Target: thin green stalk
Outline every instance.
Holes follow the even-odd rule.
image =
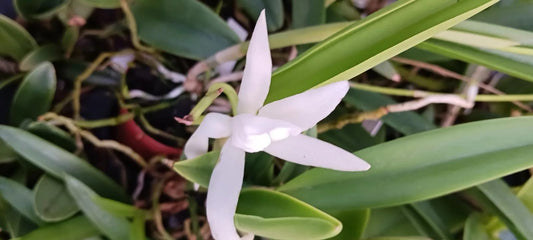
[[[123,114],[119,115],[116,117],[103,119],[95,120],[78,120],[73,122],[79,127],[88,129],[95,128],[111,126],[116,126],[126,122],[132,119],[133,119],[134,115],[133,113],[126,113],[128,114]]]
[[[373,92],[396,96],[415,97],[424,97],[432,95],[447,94],[445,93],[433,92],[417,90],[398,89],[394,88],[382,87],[359,83],[351,83],[351,87],[357,89]],[[480,102],[501,102],[524,101],[533,101],[533,94],[520,94],[498,95],[485,95],[481,94],[476,96],[475,101]]]

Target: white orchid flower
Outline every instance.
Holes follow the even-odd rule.
[[[331,113],[349,89],[348,81],[339,82],[306,91],[302,93],[273,102],[263,106],[269,89],[272,66],[269,47],[265,14],[263,9],[260,15],[253,33],[247,53],[246,65],[238,98],[237,116],[232,117],[217,113],[208,113],[198,128],[185,145],[184,152],[188,158],[194,158],[207,152],[208,148],[208,138],[229,138],[221,149],[219,161],[212,173],[209,186],[206,204],[208,221],[210,225],[213,237],[220,240],[240,239],[234,224],[234,217],[240,191],[242,187],[245,161],[245,152],[253,152],[264,151],[279,158],[299,164],[345,171],[363,171],[369,169],[370,165],[353,154],[326,142],[301,134],[304,131],[314,126],[319,121]]]

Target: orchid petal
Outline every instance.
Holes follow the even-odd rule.
[[[208,138],[219,138],[228,137],[231,133],[231,117],[223,114],[215,113],[208,113],[204,118],[202,122],[186,143],[184,147],[184,152],[188,159],[195,158],[207,152],[208,148]]]
[[[300,134],[302,130],[298,127],[288,122],[280,120],[261,117],[249,114],[241,114],[233,117],[231,144],[236,147],[240,148],[247,152],[256,152],[261,151],[266,147],[271,144],[272,141],[276,141]]]
[[[346,80],[341,82],[334,83],[315,89],[311,89],[299,94],[276,101],[268,104],[259,110],[259,116],[282,120],[290,122],[298,126],[303,130],[306,130],[312,127],[332,112],[346,94],[350,86]]]
[[[329,143],[301,134],[300,135],[289,137],[283,140],[275,142],[268,146],[264,151],[272,155],[282,159],[300,164],[342,171],[364,171],[369,169],[370,165],[366,162],[353,154]]]
[[[241,85],[238,97],[239,98],[238,107],[238,114],[247,113],[255,115],[264,102],[268,93],[270,84],[272,65],[268,39],[268,37],[265,14],[264,9],[260,15],[250,41],[247,53],[246,62]]]
[[[234,217],[241,188],[243,181],[245,157],[245,152],[239,149],[234,147],[230,144],[225,144],[222,149],[220,155],[220,160],[213,171],[210,180],[206,202],[207,219],[210,225],[212,235],[215,239],[224,240],[239,240],[240,238],[236,230],[234,223]]]

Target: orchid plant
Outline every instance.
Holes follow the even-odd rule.
[[[228,138],[221,150],[220,158],[211,176],[206,204],[208,221],[215,239],[240,239],[234,224],[234,217],[240,191],[242,187],[246,152],[251,153],[263,151],[279,158],[299,164],[344,171],[364,171],[369,169],[370,165],[356,156],[338,147],[323,141],[301,134],[312,127],[332,112],[342,99],[349,89],[348,81],[342,81],[306,91],[302,93],[273,102],[263,106],[265,100],[269,90],[272,66],[268,38],[265,14],[264,9],[260,15],[253,33],[247,53],[247,60],[238,97],[237,115],[233,117],[218,113],[208,113],[198,128],[190,138],[184,147],[185,155],[189,158],[195,158],[207,152],[208,148],[208,138]]]

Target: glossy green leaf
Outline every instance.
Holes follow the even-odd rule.
[[[372,209],[370,214],[370,218],[369,220],[362,239],[372,239],[379,236],[414,236],[419,235],[418,231],[414,227],[405,215],[402,209],[404,207],[392,207],[388,208]]]
[[[44,223],[36,214],[33,207],[33,203],[32,192],[27,188],[23,185],[19,183],[8,178],[2,177],[0,175],[0,193],[1,197],[7,201],[11,206],[19,212],[25,217],[30,220],[34,223],[40,225],[44,225]]]
[[[46,62],[39,65],[24,78],[17,91],[13,99],[10,110],[10,123],[13,125],[17,125],[21,124],[23,120],[28,119],[36,120],[38,116],[48,111],[54,96],[56,88],[56,79],[54,67],[51,63]]]
[[[48,141],[68,151],[73,152],[76,150],[76,144],[73,136],[72,136],[67,132],[60,128],[50,123],[38,121],[36,122],[32,122],[24,126],[24,129],[35,135]]]
[[[74,215],[79,209],[70,195],[62,181],[45,174],[38,181],[34,188],[33,198],[35,211],[40,218],[48,222],[57,222],[68,218]]]
[[[183,177],[190,181],[198,184],[203,187],[208,187],[211,174],[218,160],[220,152],[218,151],[211,151],[196,158],[188,160],[183,161],[179,161],[174,164],[174,170]]]
[[[9,163],[15,161],[19,158],[18,154],[14,151],[6,144],[2,141],[0,141],[0,164],[5,163]]]
[[[48,61],[52,62],[63,58],[62,49],[57,45],[53,44],[49,44],[40,47],[30,52],[23,58],[19,64],[20,70],[25,71],[29,71],[35,68],[44,62]]]
[[[499,177],[531,167],[533,163],[529,160],[529,155],[533,153],[533,142],[528,133],[533,127],[533,117],[523,117],[481,121],[416,134],[388,142],[356,152],[355,154],[371,164],[371,170],[364,172],[340,172],[318,168],[308,171],[278,189],[321,209],[334,210],[391,206],[435,197],[473,186]],[[505,141],[486,141],[486,139],[505,139]],[[507,164],[500,164],[503,158]]]
[[[476,213],[473,213],[467,220],[465,224],[465,226],[463,234],[463,239],[466,240],[489,240],[491,239],[486,230],[483,223],[480,215]]]
[[[268,238],[281,239],[322,239],[334,236],[340,232],[342,225],[338,220],[315,208],[305,203],[285,194],[265,189],[246,189],[241,192],[235,218],[235,223],[238,229]]]
[[[329,240],[357,240],[361,239],[364,231],[367,225],[370,215],[370,209],[365,209],[363,210],[354,210],[332,213],[332,216],[336,218],[342,222],[343,228],[341,232],[336,236]]]
[[[529,210],[529,211],[533,213],[533,178],[530,177],[528,181],[525,183],[517,194],[517,196],[524,204]]]
[[[64,240],[76,240],[85,239],[96,236],[100,235],[100,233],[96,227],[84,216],[78,216],[68,220],[53,224],[48,225],[44,227],[38,229],[19,238],[13,239],[14,240],[41,240],[45,239]]]
[[[245,172],[244,176],[245,182],[250,183],[256,185],[268,186],[272,183],[274,172],[274,157],[264,152],[259,152],[255,153],[246,153]]]
[[[511,4],[500,4],[488,9],[473,17],[474,20],[485,22],[497,24],[528,30],[533,30],[533,17],[530,12],[533,12],[533,6],[530,2],[520,1],[518,0],[508,1],[513,3]]]
[[[123,201],[128,201],[129,197],[124,193],[123,189],[112,180],[97,169],[92,166],[84,160],[34,135],[23,130],[3,125],[0,125],[0,139],[4,142],[26,160],[40,168],[49,174],[58,178],[62,178],[65,173],[77,178],[92,188],[100,194],[107,197]]]
[[[34,49],[37,48],[37,44],[34,38],[21,26],[18,23],[3,15],[0,15],[0,42],[3,44],[0,44],[0,55],[9,56],[16,60],[20,60],[28,53]]]
[[[382,136],[373,137],[359,124],[349,124],[341,129],[331,130],[320,134],[319,137],[322,140],[326,141],[344,149],[348,151],[352,152],[366,148],[377,144],[382,142]]]
[[[533,216],[522,202],[514,195],[509,187],[501,180],[495,180],[479,185],[478,188],[484,195],[501,213],[500,218],[504,218],[507,220],[504,221],[511,231],[520,239],[533,239]]]
[[[324,0],[292,0],[292,28],[299,28],[317,25],[324,23],[325,19],[325,5]]]
[[[390,113],[381,118],[385,123],[400,132],[407,135],[421,132],[437,128],[434,124],[428,121],[418,114],[412,111],[405,112]],[[385,95],[356,89],[350,89],[344,99],[347,103],[355,106],[364,111],[370,111],[378,109],[379,107],[397,103],[390,97]]]
[[[91,6],[97,8],[109,9],[120,8],[120,0],[76,0],[82,2],[89,6]]]
[[[131,217],[142,216],[146,214],[143,210],[139,209],[134,206],[122,203],[122,202],[115,201],[110,199],[99,197],[95,197],[94,196],[93,201],[103,209],[112,214],[121,217]]]
[[[291,28],[301,28],[306,27],[323,24],[325,21],[325,15],[326,13],[325,8],[325,4],[324,0],[291,0],[292,8],[292,19]],[[299,54],[303,53],[310,48],[314,44],[308,44],[306,45],[302,45],[296,46]]]
[[[67,0],[14,0],[14,5],[18,13],[22,16],[27,19],[44,19],[49,18],[56,14],[59,11],[68,5],[69,1]]]
[[[497,2],[497,0],[465,0],[461,1],[449,0],[438,1],[430,0],[402,0],[394,3],[373,14],[361,21],[355,23],[330,37],[274,72],[268,96],[266,102],[271,102],[306,90],[321,84],[325,84],[349,79],[425,40],[433,35],[462,21]]]
[[[84,84],[92,84],[100,86],[116,87],[120,86],[120,74],[117,72],[106,68],[106,69],[95,71],[84,81]],[[77,76],[79,76],[89,65],[89,63],[73,60],[65,61],[56,64],[58,77],[74,82]]]
[[[274,31],[282,27],[283,25],[284,14],[283,9],[283,5],[281,0],[237,0],[238,4],[253,20],[258,19],[260,13],[263,9],[265,10],[267,23],[268,31]]]
[[[7,203],[0,195],[0,228],[10,234],[11,237],[17,237],[25,234],[31,231],[38,226],[25,218],[16,210]]]
[[[223,49],[239,42],[238,36],[229,28],[225,22],[210,9],[197,0],[162,0],[155,4],[150,0],[137,0],[131,5],[137,24],[140,39],[158,49],[180,56],[193,59],[204,59]]]
[[[492,69],[529,81],[533,81],[533,56],[528,56],[494,50],[485,49],[485,50],[444,41],[431,39],[418,45],[419,48],[435,53],[444,55],[445,56],[467,62],[485,66]]]
[[[429,201],[422,201],[414,203],[409,205],[422,219],[428,226],[435,235],[434,238],[442,239],[446,239],[450,240],[453,239],[444,222],[441,218],[440,214],[436,211]]]
[[[118,217],[108,212],[99,206],[93,199],[99,197],[96,193],[80,181],[70,176],[66,175],[64,178],[68,190],[81,210],[87,217],[104,235],[113,240],[120,240],[129,239],[129,235],[131,224],[124,218]]]

